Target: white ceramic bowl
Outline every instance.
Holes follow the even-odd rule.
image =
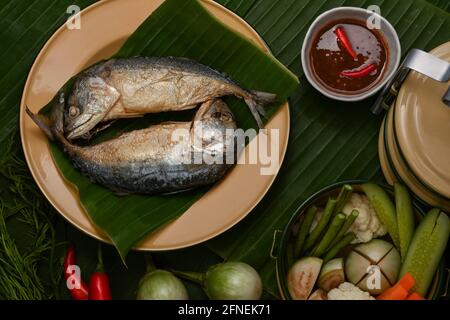
[[[392,25],[383,17],[365,9],[353,7],[338,7],[325,12],[318,16],[311,25],[304,39],[301,55],[302,66],[306,77],[313,87],[326,96],[333,99],[350,102],[362,100],[373,95],[385,85],[389,79],[393,77],[395,72],[399,66],[401,54],[401,48],[398,36]],[[333,91],[326,87],[317,80],[311,67],[310,56],[310,52],[312,45],[314,39],[323,28],[332,21],[343,19],[355,19],[365,21],[374,15],[380,18],[380,25],[381,27],[379,31],[383,37],[388,47],[389,57],[386,67],[387,68],[382,75],[382,78],[377,80],[377,83],[365,91],[355,94],[346,94]]]

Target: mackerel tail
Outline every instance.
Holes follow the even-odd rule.
[[[262,122],[261,116],[266,118],[266,113],[265,108],[270,105],[274,104],[276,101],[276,96],[275,94],[259,91],[249,91],[250,97],[243,98],[249,107],[260,129],[264,127],[263,120]]]

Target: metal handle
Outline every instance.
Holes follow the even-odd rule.
[[[277,230],[274,231],[273,236],[272,245],[270,251],[270,257],[275,260],[278,259],[278,256],[274,253],[275,249],[279,249],[278,248],[278,244],[279,246],[278,239],[279,241],[279,236],[282,232],[282,231],[277,229]],[[279,250],[276,250],[277,251]]]
[[[410,70],[416,71],[430,78],[440,82],[446,82],[450,80],[450,63],[422,50],[416,49],[412,49],[408,54],[393,77],[387,83],[384,87],[381,93],[370,110],[375,114],[380,114],[383,109],[389,109],[390,107],[395,101],[397,95]],[[441,99],[446,105],[450,107],[450,87]]]
[[[444,60],[440,59],[435,56],[431,54],[418,49],[412,49],[408,54],[403,64],[404,67],[409,69],[414,70],[428,77],[440,82],[447,82],[450,78],[450,63]]]

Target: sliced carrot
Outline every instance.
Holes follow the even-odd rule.
[[[381,294],[377,297],[377,300],[405,300],[408,296],[409,292],[402,286],[397,284],[386,290]]]
[[[400,285],[408,291],[412,289],[415,284],[415,281],[411,274],[407,272],[407,273],[403,274],[405,275],[396,283]]]
[[[414,292],[410,294],[407,298],[407,300],[426,300],[426,299],[416,292]]]
[[[380,295],[376,298],[379,300],[405,300],[408,298],[409,292],[412,288],[414,286],[415,282],[414,278],[412,277],[410,273],[406,273],[395,285],[390,288],[386,290]]]

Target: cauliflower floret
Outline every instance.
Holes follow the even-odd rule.
[[[349,215],[354,209],[358,210],[359,214],[355,221],[351,226],[350,231],[354,232],[357,238],[351,243],[364,243],[368,242],[374,238],[382,236],[388,233],[386,229],[379,220],[377,215],[374,209],[370,203],[368,198],[364,195],[353,193],[348,201],[343,208],[342,211],[344,214]]]
[[[376,230],[374,234],[374,238],[380,237],[385,235],[386,233],[387,235],[387,230],[385,226],[380,222],[379,225],[378,229]]]
[[[375,300],[375,298],[371,296],[368,292],[365,292],[351,283],[347,282],[343,282],[345,283],[340,284],[338,288],[335,288],[329,291],[327,296],[329,300]]]

